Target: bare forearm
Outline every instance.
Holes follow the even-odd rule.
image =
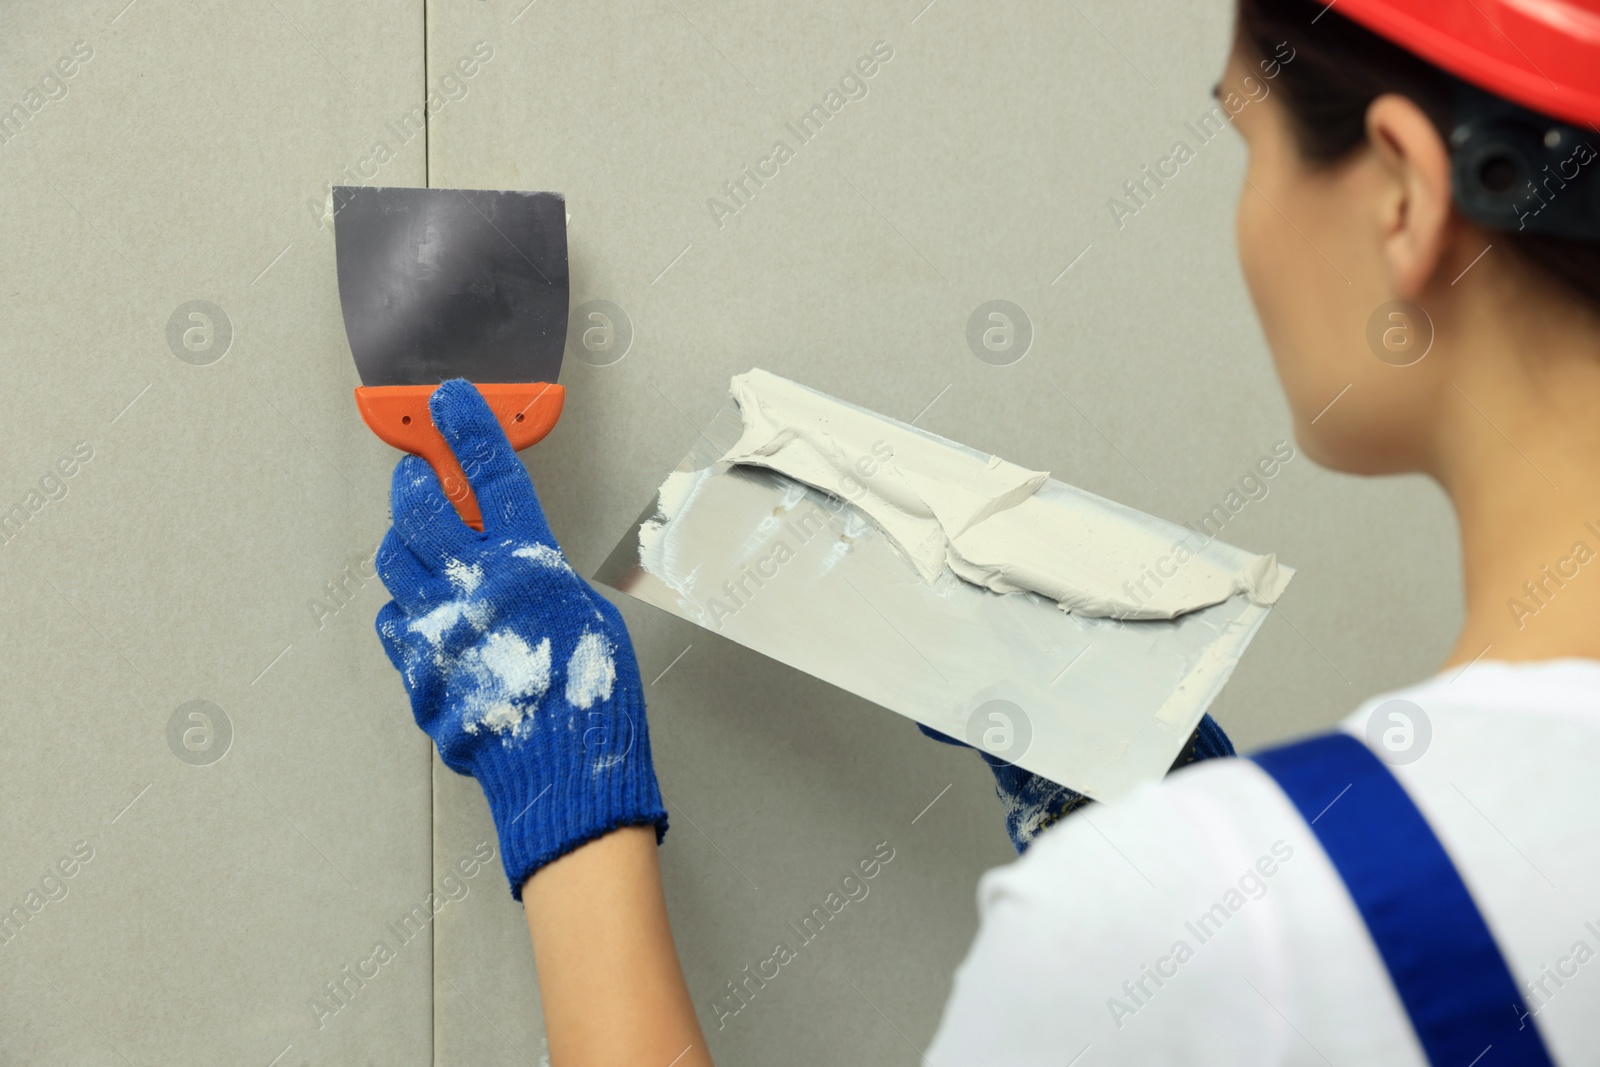
[[[709,1067],[712,1062],[695,1016],[670,930],[661,883],[654,826],[624,828],[605,835],[539,870],[523,886],[523,900],[534,950],[551,1059],[553,1067],[652,1067]]]

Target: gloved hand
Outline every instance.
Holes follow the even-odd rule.
[[[441,385],[429,400],[431,416],[460,462],[483,512],[483,532],[464,525],[426,461],[408,454],[395,468],[391,497],[392,525],[377,554],[377,571],[394,599],[379,610],[376,627],[384,648],[403,677],[417,724],[432,737],[446,766],[477,779],[489,803],[514,898],[535,870],[619,826],[654,824],[660,841],[668,821],[652,766],[642,690],[632,645],[619,612],[571,569],[551,533],[529,477],[479,392],[458,378]]]
[[[996,778],[996,791],[1002,803],[1007,832],[1018,855],[1022,854],[1037,836],[1071,812],[1091,802],[1086,796],[1019,767],[979,748],[979,753]],[[1169,770],[1205,759],[1236,755],[1231,742],[1212,717],[1207,713]],[[918,723],[918,727],[926,736],[946,744],[969,747],[966,743]]]

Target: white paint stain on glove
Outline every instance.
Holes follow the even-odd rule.
[[[574,708],[586,710],[597,701],[610,698],[616,674],[611,645],[604,635],[587,630],[579,640],[567,665],[566,699]]]
[[[542,544],[535,544],[530,546],[518,547],[511,554],[515,557],[528,559],[545,566],[570,572],[571,568],[558,548]]]
[[[453,657],[455,678],[466,683],[461,704],[463,729],[474,735],[482,728],[502,737],[507,744],[525,739],[532,733],[532,717],[551,685],[552,647],[548,637],[532,646],[511,628],[500,628]],[[454,559],[445,561],[444,573],[459,596],[410,621],[407,630],[424,638],[433,650],[433,664],[443,668],[451,657],[443,646],[449,633],[464,620],[479,634],[485,634],[494,620],[491,599],[473,599],[486,578],[483,566]],[[611,696],[617,675],[612,644],[603,634],[585,631],[567,662],[565,697],[575,709],[584,710]],[[558,548],[538,543],[515,548],[510,554],[539,566],[571,572],[571,568]],[[406,674],[409,681],[416,665],[408,655]]]
[[[487,635],[482,642],[466,650],[458,660],[457,675],[469,681],[462,698],[463,729],[475,735],[482,727],[509,739],[523,739],[532,732],[531,717],[550,686],[551,644],[547,637],[532,648],[516,633],[508,629],[501,629]]]

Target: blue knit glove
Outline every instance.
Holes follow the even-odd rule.
[[[1086,796],[1019,767],[979,748],[978,753],[990,768],[996,780],[996,792],[1002,804],[1007,832],[1018,854],[1023,854],[1036,837],[1066,815],[1091,802]],[[1172,765],[1171,770],[1201,760],[1236,755],[1233,745],[1219,725],[1207,713]],[[946,744],[969,747],[966,743],[918,723],[919,728],[926,736]]]
[[[618,611],[572,570],[552,536],[530,479],[479,392],[460,378],[441,385],[430,398],[431,416],[462,465],[482,510],[484,531],[474,531],[461,521],[427,462],[409,454],[395,468],[391,499],[392,525],[377,554],[377,570],[394,599],[378,611],[377,630],[386,652],[404,679],[417,724],[432,737],[446,766],[477,779],[487,798],[514,898],[535,870],[619,826],[654,824],[659,842],[668,825],[652,764],[642,690],[632,645]]]

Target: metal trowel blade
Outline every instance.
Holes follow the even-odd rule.
[[[936,584],[925,581],[873,523],[853,505],[764,468],[719,462],[744,431],[738,403],[730,398],[597,572],[595,580],[806,673],[1102,801],[1164,775],[1270,612],[1241,595],[1172,620],[1129,621],[1068,615],[1052,601],[1028,593],[997,594],[944,573]],[[1102,524],[1155,531],[1169,545],[1195,539],[1187,529],[1051,479],[1038,490],[1041,497]],[[1254,559],[1253,554],[1212,539],[1200,551],[1231,571]],[[997,729],[1004,734],[1000,749],[990,743]]]

